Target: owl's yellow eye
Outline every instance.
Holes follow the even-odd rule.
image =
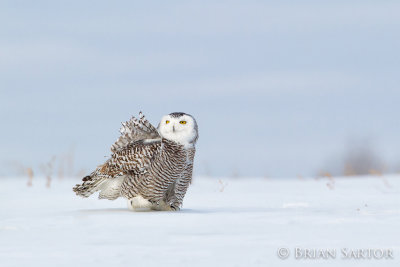
[[[170,123],[169,119],[168,121],[167,119],[165,123],[167,124]]]
[[[180,124],[186,124],[188,122],[184,121],[180,121]]]

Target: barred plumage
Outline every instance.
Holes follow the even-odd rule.
[[[188,187],[191,181],[195,151],[195,144],[198,138],[198,129],[197,124],[193,117],[184,113],[172,113],[163,117],[160,123],[158,130],[149,123],[141,112],[139,120],[133,117],[128,121],[122,124],[121,135],[111,148],[112,154],[108,160],[88,176],[83,178],[83,183],[76,185],[73,189],[77,195],[87,197],[100,190],[99,198],[115,199],[122,196],[130,200],[129,204],[133,209],[142,208],[149,208],[157,210],[178,210],[181,206]]]

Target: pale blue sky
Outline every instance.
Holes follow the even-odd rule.
[[[349,139],[371,139],[377,151],[392,171],[400,164],[399,120],[400,106],[400,1],[135,1],[1,1],[0,6],[0,115],[1,127],[0,152],[0,175],[12,174],[16,170],[11,162],[19,162],[38,170],[41,163],[74,147],[76,164],[75,169],[91,170],[109,154],[109,147],[117,137],[120,123],[142,110],[155,125],[164,114],[176,111],[191,113],[198,121],[200,132],[195,174],[229,175],[236,171],[241,175],[278,177],[315,174],[333,158],[342,154]]]

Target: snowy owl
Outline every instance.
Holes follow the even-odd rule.
[[[87,197],[100,190],[99,198],[114,200],[121,196],[127,198],[129,208],[136,210],[179,210],[181,206],[188,187],[191,182],[196,143],[198,139],[198,127],[196,121],[191,115],[180,112],[176,112],[163,116],[156,130],[140,111],[138,120],[134,117],[122,124],[120,131],[121,135],[111,147],[112,155],[104,164],[100,165],[89,175],[83,178],[83,183],[75,186],[73,190],[78,196]]]

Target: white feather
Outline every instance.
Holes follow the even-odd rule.
[[[198,135],[196,124],[196,121],[190,115],[184,114],[178,118],[170,115],[165,115],[161,120],[158,130],[161,136],[167,139],[178,143],[183,145],[187,148],[193,147],[195,142]],[[184,124],[181,123],[183,120]]]
[[[102,199],[108,199],[112,200],[118,198],[120,195],[121,186],[126,176],[119,176],[121,177],[117,177],[110,179],[108,179],[101,184],[100,187],[101,193],[100,191],[99,198]]]

